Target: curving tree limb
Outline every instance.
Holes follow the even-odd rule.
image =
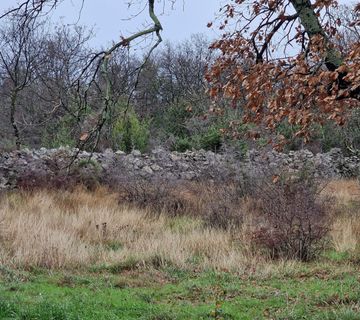
[[[128,106],[138,83],[140,74],[150,56],[157,46],[162,42],[161,33],[163,29],[160,21],[155,12],[155,0],[146,0],[149,9],[148,14],[153,23],[150,27],[122,39],[106,50],[95,53],[86,65],[80,72],[77,80],[73,84],[76,88],[81,101],[77,111],[77,117],[80,121],[80,116],[86,108],[88,91],[100,73],[101,72],[104,78],[107,79],[107,67],[112,54],[117,50],[124,47],[128,47],[134,40],[148,35],[155,34],[157,39],[155,43],[150,49],[142,64],[137,70],[137,75],[134,87],[128,99]],[[56,6],[65,0],[24,0],[16,6],[6,11],[0,16],[0,20],[8,16],[15,17],[19,20],[19,28],[20,30],[28,27],[37,20],[56,8]],[[110,103],[108,81],[106,91],[104,98],[104,105],[100,113],[99,119],[94,127],[87,132],[82,134],[78,142],[78,148],[82,149],[91,142],[94,141],[92,149],[93,151],[98,143],[101,131],[106,121]],[[86,79],[87,85],[87,89],[84,90],[84,79]],[[90,76],[89,75],[89,70],[92,70]],[[82,0],[84,5],[85,0]]]

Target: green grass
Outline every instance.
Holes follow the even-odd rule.
[[[342,265],[337,261],[327,260],[322,263],[300,264],[289,274],[262,277],[253,275],[240,275],[229,273],[219,273],[211,271],[202,273],[171,268],[155,270],[121,270],[116,274],[106,270],[102,271],[64,272],[51,273],[45,270],[18,271],[0,267],[0,319],[47,319],[51,320],[74,319],[94,320],[105,319],[259,319],[360,319],[360,279],[358,265],[350,265],[345,260]]]

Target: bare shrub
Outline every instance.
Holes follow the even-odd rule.
[[[191,203],[187,200],[182,191],[185,190],[183,182],[173,182],[168,180],[156,179],[147,179],[139,177],[128,177],[118,184],[120,196],[120,203],[127,203],[141,209],[146,209],[153,214],[158,215],[164,212],[168,215],[173,216],[187,213],[190,211]]]
[[[225,229],[238,228],[242,223],[244,214],[241,203],[244,196],[243,191],[239,182],[232,182],[204,182],[196,186],[198,189],[198,197],[200,213],[204,220],[206,225],[210,227]]]
[[[251,238],[254,243],[267,251],[274,258],[298,259],[302,261],[308,261],[314,258],[324,247],[328,233],[331,228],[332,222],[332,202],[331,198],[319,194],[323,185],[310,174],[301,174],[297,175],[285,175],[274,177],[272,180],[266,179],[257,184],[253,191],[253,198],[256,199],[257,213],[257,225],[251,233]]]
[[[31,191],[45,189],[72,189],[77,183],[73,176],[67,175],[66,173],[58,174],[52,174],[43,172],[33,171],[28,171],[20,176],[18,180],[16,185],[18,189],[22,190]]]
[[[159,179],[147,179],[136,177],[127,177],[123,182],[117,181],[120,197],[120,203],[126,203],[142,209],[146,209],[153,214],[157,215],[161,213],[171,216],[186,215],[200,217],[208,227],[220,228],[224,230],[240,226],[242,222],[242,216],[241,201],[243,194],[239,183],[219,181],[201,181],[193,182],[176,180],[172,181]]]
[[[67,171],[67,168],[62,168],[55,166],[55,162],[48,160],[47,163],[49,171],[37,170],[36,169],[30,170],[21,174],[16,183],[16,187],[21,190],[31,191],[40,190],[56,190],[60,189],[65,190],[73,190],[80,185],[84,186],[89,190],[94,190],[100,186],[100,172],[95,163],[91,161],[80,161],[74,164]]]

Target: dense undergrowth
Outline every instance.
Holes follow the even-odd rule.
[[[203,232],[226,232],[232,237],[239,239],[240,246],[247,245],[241,251],[256,252],[273,259],[297,259],[303,261],[312,260],[326,248],[331,247],[329,235],[337,208],[334,196],[323,192],[327,182],[316,178],[309,168],[297,173],[272,174],[270,169],[257,177],[244,174],[236,179],[220,176],[216,179],[205,179],[198,181],[190,181],[153,178],[146,178],[131,176],[123,172],[114,172],[107,175],[85,174],[75,169],[69,174],[59,173],[54,176],[29,174],[18,181],[18,189],[22,190],[25,203],[38,202],[30,197],[44,197],[40,202],[46,206],[55,207],[59,205],[59,220],[62,221],[62,204],[71,201],[76,202],[78,198],[70,200],[74,195],[79,196],[90,193],[90,198],[99,198],[95,204],[86,206],[84,213],[76,214],[80,221],[91,211],[105,211],[106,217],[102,217],[102,213],[95,212],[90,219],[90,225],[105,226],[106,233],[112,228],[122,227],[123,221],[111,221],[113,215],[115,220],[131,211],[141,212],[138,216],[166,219],[174,217],[178,219],[189,219],[199,221]],[[60,190],[62,198],[57,197]],[[96,218],[104,221],[94,222]],[[114,200],[103,200],[109,197]],[[86,232],[92,232],[90,227]],[[15,195],[10,193],[10,197]],[[10,198],[5,196],[5,200]]]
[[[247,181],[220,184],[211,182],[163,183],[134,180],[116,188],[78,186],[71,189],[22,189],[2,195],[0,211],[0,319],[358,319],[360,304],[358,275],[360,256],[360,225],[358,217],[360,210],[360,189],[356,180],[340,180],[324,183],[302,176],[292,177],[280,176],[267,180]]]

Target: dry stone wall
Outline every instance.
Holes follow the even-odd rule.
[[[129,154],[119,151],[115,152],[109,149],[102,153],[92,153],[69,148],[48,149],[42,148],[38,150],[27,149],[5,153],[0,153],[0,190],[16,188],[20,179],[29,176],[38,176],[51,177],[60,173],[65,174],[71,171],[68,164],[72,164],[70,168],[77,168],[77,172],[90,176],[95,175],[104,178],[137,176],[148,179],[173,179],[185,180],[229,178],[236,178],[245,174],[250,177],[266,174],[277,174],[281,172],[296,172],[306,168],[313,171],[316,176],[328,178],[349,177],[357,176],[359,172],[360,158],[355,156],[351,157],[346,157],[342,154],[340,149],[332,149],[329,153],[315,154],[307,150],[293,151],[286,154],[273,151],[263,152],[256,150],[250,150],[245,156],[239,156],[235,154],[217,154],[207,151],[190,151],[183,153],[171,152],[158,148],[147,154],[142,154],[136,150]]]

